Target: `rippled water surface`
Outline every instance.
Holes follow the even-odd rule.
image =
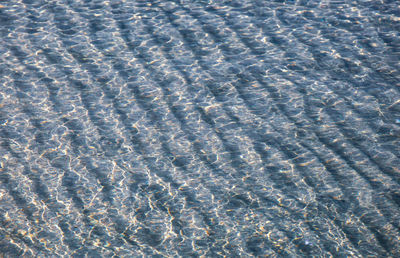
[[[161,1],[7,0],[0,3],[0,256],[11,257],[286,257],[400,257],[400,6],[398,1],[383,0],[267,1],[255,0]]]

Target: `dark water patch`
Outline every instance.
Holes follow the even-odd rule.
[[[348,102],[357,113],[362,115],[362,113],[364,109],[357,109],[353,106],[351,102],[350,101]],[[277,47],[285,51],[291,51],[288,49],[292,49],[290,47],[288,48],[283,48],[282,44],[278,44]],[[376,125],[371,125],[371,124],[373,120],[368,119],[367,121],[369,124],[371,126],[375,128],[376,128]],[[258,26],[262,26],[262,23],[257,22],[257,20],[252,20]],[[348,69],[349,71],[348,62],[347,60],[343,60],[345,63],[347,71]],[[326,57],[320,60],[323,62],[317,62],[319,63],[323,63],[327,56],[326,54]],[[296,26],[297,23],[291,23],[291,26]],[[307,44],[312,42],[308,40],[308,41],[304,42]],[[316,23],[317,26],[320,26],[321,23],[317,22],[319,23]],[[250,12],[249,17],[253,16],[252,12],[251,14]],[[352,81],[353,80],[350,78],[345,79],[347,80],[351,79],[350,81]],[[247,8],[245,11],[247,11],[244,13],[248,13],[248,12]],[[273,35],[267,34],[272,37],[273,40]],[[263,18],[265,16],[260,16],[260,18]],[[307,74],[308,78],[310,75],[311,74]],[[318,44],[314,47],[314,48],[318,46]],[[342,44],[341,44],[341,46],[346,46]],[[389,149],[387,150],[392,150],[393,148]],[[343,78],[340,80],[344,81]],[[342,74],[343,74],[343,72],[339,72]],[[358,84],[359,83],[355,84],[358,85]],[[343,96],[343,95],[344,94],[340,95]],[[348,99],[346,98],[345,98],[346,100]],[[292,17],[291,15],[290,17]],[[295,17],[297,17],[296,15]],[[294,35],[296,35],[295,33]],[[330,35],[329,33],[328,35]],[[214,10],[215,12],[215,9]],[[329,69],[328,70],[329,72]]]
[[[214,9],[213,9],[214,11],[216,10]]]

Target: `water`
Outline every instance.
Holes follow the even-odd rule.
[[[70,257],[151,257],[299,257],[303,256],[326,257],[395,257],[400,255],[400,189],[399,138],[400,134],[399,47],[400,10],[397,1],[235,1],[26,1],[2,1],[0,6],[1,50],[0,73],[0,253],[7,257]]]

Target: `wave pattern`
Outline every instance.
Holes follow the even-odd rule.
[[[50,256],[97,257],[119,256],[246,257],[278,256],[287,257],[307,256],[396,257],[400,255],[400,48],[400,10],[396,1],[315,1],[289,0],[204,1],[184,0],[124,1],[18,0],[0,4],[1,43],[0,80],[0,253],[8,257],[27,256],[46,257]]]

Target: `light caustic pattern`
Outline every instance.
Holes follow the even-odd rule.
[[[397,1],[288,1],[235,0],[223,1],[168,0],[164,1],[55,1],[21,0],[1,2],[0,8],[0,256],[71,257],[179,257],[294,257],[303,256],[326,257],[395,257],[400,255],[400,75],[400,10]]]

